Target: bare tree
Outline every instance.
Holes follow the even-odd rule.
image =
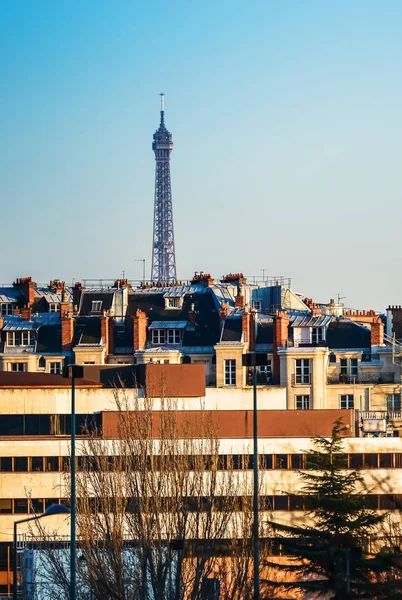
[[[78,565],[78,598],[97,600],[200,600],[206,578],[219,577],[222,581],[223,597],[233,600],[249,599],[252,584],[251,497],[246,473],[233,468],[233,464],[220,454],[219,432],[215,415],[201,406],[197,412],[179,410],[177,400],[140,398],[136,390],[115,388],[116,412],[115,439],[104,439],[99,431],[89,435],[78,449],[77,499]],[[57,577],[59,600],[68,596],[68,562],[50,548],[47,575],[50,584]],[[66,490],[69,485],[67,472]]]

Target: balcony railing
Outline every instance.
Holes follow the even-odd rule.
[[[359,373],[356,375],[351,375],[344,373],[340,373],[328,374],[327,380],[328,384],[370,384],[393,383],[395,382],[395,373],[391,372],[384,372],[380,373],[376,372],[366,372],[364,373]]]
[[[272,373],[259,373],[257,370],[256,377],[256,384],[259,385],[273,385],[273,380]],[[250,368],[247,371],[247,385],[253,385],[253,370],[254,369]]]
[[[393,421],[402,420],[402,410],[388,410],[386,411],[361,411],[360,415],[362,420],[376,420],[374,419],[380,420],[384,419],[388,422]]]
[[[293,386],[296,385],[310,385],[311,383],[311,374],[292,374],[291,383]]]

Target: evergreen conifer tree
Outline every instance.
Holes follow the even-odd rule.
[[[304,484],[302,492],[305,497],[306,515],[307,519],[299,526],[277,524],[273,525],[275,537],[280,538],[284,553],[289,556],[289,564],[278,564],[273,560],[265,562],[267,565],[289,573],[289,580],[276,585],[316,594],[308,597],[332,599],[367,598],[371,597],[382,598],[391,597],[376,583],[378,574],[383,573],[390,568],[393,561],[384,553],[370,557],[363,552],[364,542],[380,526],[385,516],[365,508],[365,495],[359,490],[362,478],[358,471],[347,469],[347,456],[343,453],[342,424],[340,419],[334,423],[330,438],[314,438],[314,450],[307,452],[307,470],[299,472]]]

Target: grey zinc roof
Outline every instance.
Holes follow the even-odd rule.
[[[44,287],[35,287],[35,298],[44,298],[49,303],[57,303],[61,302],[62,292],[56,292]],[[66,297],[66,301],[72,301],[72,293],[71,288],[65,288]]]
[[[188,324],[188,321],[154,321],[149,325],[149,329],[185,329]]]
[[[3,331],[14,331],[31,330],[36,331],[41,327],[42,323],[35,321],[23,320],[20,315],[15,315],[11,316],[7,316],[3,317],[3,324],[4,322]]]
[[[318,315],[314,316],[308,315],[298,315],[290,317],[290,323],[291,327],[325,327],[335,318],[331,315]]]
[[[20,290],[11,287],[9,288],[4,287],[0,288],[0,302],[3,303],[15,303],[22,295],[20,291]]]

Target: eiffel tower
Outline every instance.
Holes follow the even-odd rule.
[[[168,284],[177,280],[176,273],[172,199],[170,168],[170,155],[173,149],[172,134],[166,129],[164,118],[164,95],[162,92],[161,97],[160,124],[153,136],[152,148],[155,154],[156,165],[155,182],[154,214],[152,264],[151,277],[152,281]]]

